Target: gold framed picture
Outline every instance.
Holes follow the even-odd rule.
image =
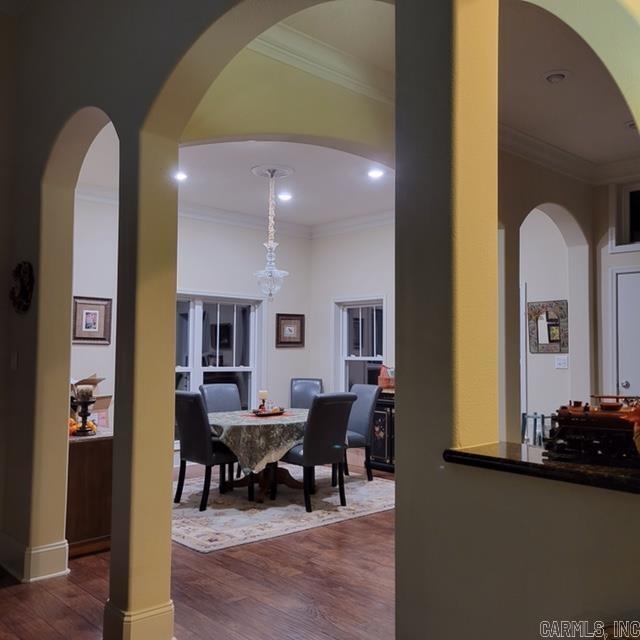
[[[100,298],[74,297],[73,302],[73,329],[72,340],[74,344],[86,344],[109,345],[111,340],[112,306],[112,299]]]
[[[302,314],[276,314],[276,348],[305,347],[305,316]]]

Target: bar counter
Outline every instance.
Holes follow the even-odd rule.
[[[577,462],[564,462],[549,460],[542,457],[543,447],[498,442],[481,446],[457,449],[446,449],[443,454],[444,461],[453,463],[499,471],[549,479],[632,493],[640,493],[640,467],[624,467],[602,466]]]

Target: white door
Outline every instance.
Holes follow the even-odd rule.
[[[617,362],[618,366],[617,377],[618,393],[622,395],[633,395],[640,396],[640,272],[617,273]]]

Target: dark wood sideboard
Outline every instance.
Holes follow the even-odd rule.
[[[395,434],[395,395],[394,390],[388,391],[384,389],[380,395],[375,411],[374,417],[373,435],[370,460],[370,468],[391,472],[395,472],[395,450],[394,446]]]
[[[69,455],[67,501],[66,535],[69,545],[69,556],[73,557],[110,549],[111,511],[112,470],[113,437],[110,432],[100,432],[95,436],[69,438]]]

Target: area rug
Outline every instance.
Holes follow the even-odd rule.
[[[219,494],[216,482],[212,481],[208,507],[205,512],[200,512],[198,508],[202,493],[202,478],[186,479],[180,505],[174,505],[172,535],[174,541],[196,551],[204,553],[285,535],[393,509],[395,505],[395,481],[377,478],[368,483],[365,476],[353,473],[345,478],[346,507],[340,507],[338,489],[331,487],[331,469],[319,466],[316,470],[316,493],[312,498],[313,512],[306,513],[302,491],[279,485],[277,499],[273,502],[266,497],[263,504],[247,501],[247,488],[238,488],[223,495]],[[302,480],[302,469],[296,466],[280,465],[289,469],[295,478]]]

